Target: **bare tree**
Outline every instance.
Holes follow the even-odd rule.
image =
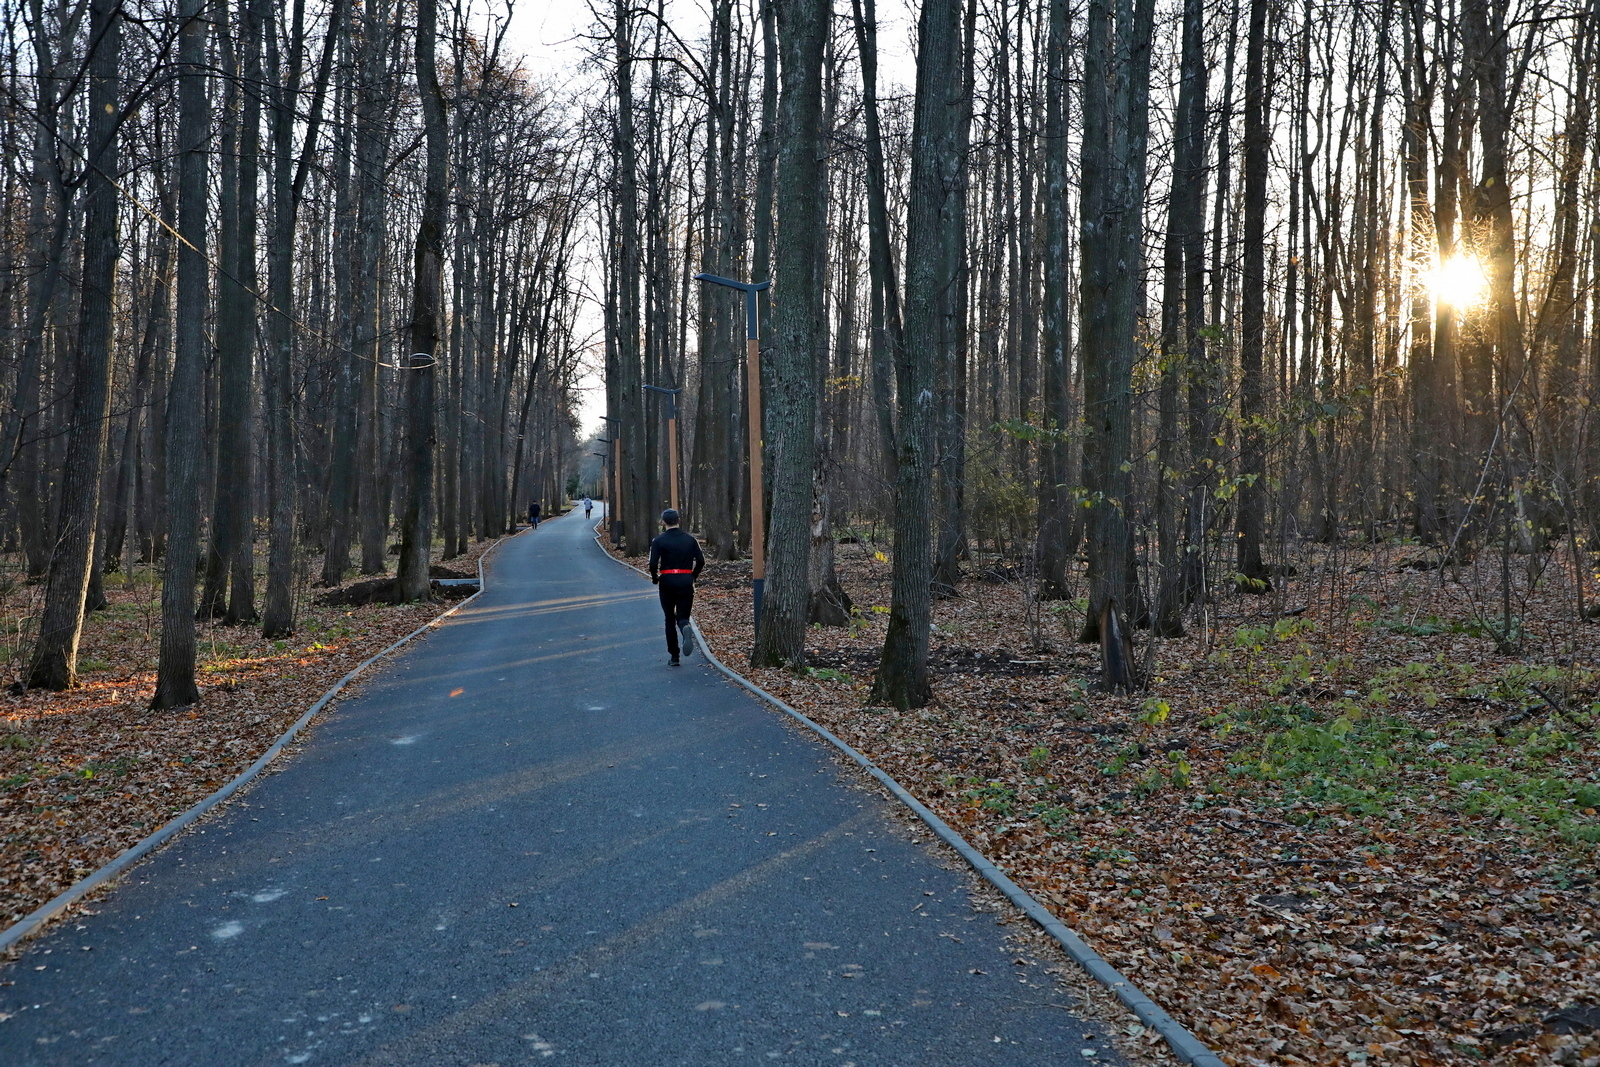
[[[89,115],[84,159],[83,228],[84,249],[80,327],[74,351],[71,420],[61,483],[60,509],[43,610],[26,680],[31,687],[63,690],[74,684],[79,640],[96,535],[109,410],[115,275],[119,253],[117,192],[118,134],[121,116],[120,59],[123,17],[117,0],[91,0],[87,70]]]
[[[924,706],[932,697],[928,660],[932,602],[932,496],[938,368],[964,328],[959,301],[964,241],[961,210],[965,177],[964,144],[971,110],[966,87],[961,0],[926,0],[918,24],[919,51],[913,139],[919,148],[912,159],[907,239],[905,347],[896,360],[899,423],[892,590],[889,626],[871,697],[873,703],[904,708]]]
[[[200,698],[195,678],[195,590],[199,545],[199,470],[201,446],[201,406],[206,342],[204,327],[209,295],[206,222],[209,198],[207,163],[210,134],[210,101],[205,66],[209,23],[203,13],[207,0],[186,0],[180,11],[180,113],[178,135],[179,167],[178,184],[180,245],[178,252],[176,342],[166,430],[168,550],[163,580],[161,645],[156,688],[151,705],[156,711],[193,704]]]

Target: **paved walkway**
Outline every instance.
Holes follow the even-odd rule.
[[[89,917],[60,925],[0,977],[0,1064],[295,1064],[520,1065],[548,1060],[578,1065],[822,1064],[840,1066],[1112,1063],[1098,1026],[1079,1019],[1039,965],[1017,966],[993,917],[971,909],[965,871],[946,868],[818,744],[693,657],[669,672],[653,588],[603,556],[580,518],[571,515],[506,541],[491,559],[488,593],[370,677],[317,728],[311,740],[243,798],[136,869]]]

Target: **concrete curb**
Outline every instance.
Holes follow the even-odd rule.
[[[1084,941],[883,770],[828,729],[730,669],[713,654],[697,623],[691,621],[700,649],[708,662],[732,681],[791,716],[829,742],[878,781],[989,882],[1058,942],[1078,965],[1136,1015],[1142,1023],[1157,1033],[1182,1062],[1200,1067],[1226,1067],[1222,1059],[1104,959]],[[607,558],[636,572],[641,570],[611,555],[596,535],[596,543]]]
[[[308,723],[312,721],[345,686],[373,664],[462,609],[483,592],[484,562],[505,538],[501,537],[478,560],[479,590],[452,607],[363,661],[337,681],[261,756],[237,777],[122,853],[114,859],[0,933],[0,953],[4,953],[39,931],[54,917],[98,887],[114,880],[142,859],[225,801],[268,766]]]

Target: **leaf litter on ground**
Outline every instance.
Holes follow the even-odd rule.
[[[840,581],[855,604],[849,627],[810,628],[806,670],[750,670],[749,562],[709,564],[694,610],[718,657],[851,743],[915,794],[1232,1064],[1392,1064],[1543,1063],[1600,1067],[1600,693],[1600,626],[1579,621],[1571,565],[1517,576],[1521,655],[1502,646],[1482,594],[1503,576],[1491,567],[1459,576],[1394,565],[1382,549],[1321,551],[1271,597],[1224,595],[1209,607],[1208,626],[1156,646],[1150,691],[1133,697],[1096,692],[1097,650],[1073,642],[1082,606],[1031,603],[1017,568],[996,569],[937,603],[933,635],[936,704],[908,712],[865,706],[886,626],[891,560],[871,545],[838,545]]]

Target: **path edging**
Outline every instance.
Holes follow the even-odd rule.
[[[1158,1034],[1180,1060],[1195,1067],[1226,1067],[1222,1059],[1095,951],[1087,943],[882,769],[831,731],[723,664],[712,652],[696,621],[690,620],[700,649],[709,663],[734,682],[811,729],[864,769],[970,864],[972,868],[1060,944],[1064,951],[1088,974],[1107,989],[1145,1025]],[[642,570],[610,554],[596,533],[595,542],[607,558],[637,573]]]
[[[271,747],[234,779],[123,852],[111,861],[62,892],[0,933],[0,953],[5,953],[44,927],[50,920],[100,886],[114,880],[139,861],[225,801],[268,766],[308,723],[319,714],[344,687],[373,664],[462,609],[484,591],[484,562],[505,538],[501,536],[478,559],[479,590],[366,659],[343,676],[303,713]]]

